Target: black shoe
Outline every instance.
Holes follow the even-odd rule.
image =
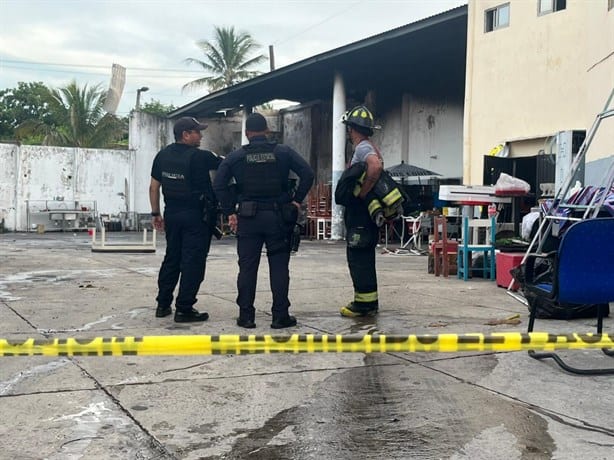
[[[236,319],[236,323],[237,325],[243,328],[250,329],[256,328],[256,324],[255,324],[254,320],[249,319],[245,319],[240,317]]]
[[[158,306],[156,310],[156,312],[155,316],[159,318],[165,317],[170,315],[171,313],[172,315],[172,308],[169,306]]]
[[[204,312],[200,313],[197,309],[192,308],[186,311],[176,310],[174,317],[174,322],[201,322],[206,321],[209,317],[208,313]]]
[[[278,318],[273,318],[273,320],[271,324],[271,328],[274,329],[280,329],[289,327],[296,326],[297,322],[296,318],[293,316],[289,315],[284,317]]]

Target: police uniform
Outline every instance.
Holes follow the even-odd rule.
[[[154,160],[151,173],[152,178],[161,183],[165,202],[164,219],[164,227],[166,239],[166,253],[160,269],[158,280],[158,316],[164,316],[167,311],[169,315],[175,287],[179,280],[179,288],[176,300],[176,322],[184,311],[196,318],[185,317],[185,321],[192,320],[203,320],[192,307],[197,301],[197,293],[204,278],[206,257],[209,251],[212,234],[211,222],[205,222],[204,215],[205,202],[216,203],[209,174],[209,170],[216,170],[222,159],[212,152],[181,143],[174,143],[159,151]]]
[[[254,304],[259,264],[263,245],[266,245],[270,274],[270,283],[273,301],[272,306],[272,328],[288,327],[297,323],[288,313],[290,302],[288,297],[289,281],[290,237],[295,224],[297,209],[291,202],[302,202],[313,183],[314,175],[310,166],[297,152],[285,145],[267,142],[265,135],[250,137],[250,143],[229,154],[220,165],[214,181],[214,189],[223,213],[228,216],[238,212],[238,238],[237,249],[239,261],[238,290],[237,303],[239,307],[238,325],[249,328],[255,327],[255,311]],[[297,174],[300,182],[294,193],[288,189],[288,178],[290,170]],[[249,130],[250,117],[263,124],[266,130],[266,122],[261,115],[251,114],[246,123],[246,130]],[[229,184],[233,177],[236,184],[236,203]]]

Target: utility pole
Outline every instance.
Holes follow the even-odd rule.
[[[275,65],[274,50],[273,45],[269,45],[269,57],[270,67],[270,71],[274,71],[275,69]]]

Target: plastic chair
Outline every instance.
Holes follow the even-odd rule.
[[[321,217],[323,218],[317,218],[317,240],[324,239],[330,239],[330,232],[331,218],[327,218]]]
[[[609,313],[608,303],[614,301],[614,218],[596,218],[576,222],[568,228],[561,239],[558,250],[544,254],[528,254],[525,261],[524,280],[523,288],[527,298],[533,297],[554,302],[561,308],[572,305],[597,305],[597,333],[601,335],[603,328],[603,317]],[[536,359],[551,358],[565,370],[572,373],[593,375],[614,374],[614,368],[584,369],[569,366],[555,353],[529,351],[529,355]],[[536,274],[536,262],[549,260],[552,271],[547,273],[548,277]],[[536,302],[532,304],[527,332],[532,332],[537,312]],[[614,356],[612,349],[602,349],[607,356]]]
[[[441,274],[445,277],[449,277],[450,271],[449,256],[453,254],[457,254],[458,246],[458,241],[448,239],[447,232],[447,219],[443,216],[436,216],[434,219],[434,239],[432,245],[432,249],[434,260],[434,272],[435,276],[439,276]]]
[[[484,278],[489,278],[494,281],[496,277],[495,265],[495,218],[483,219],[470,219],[467,217],[463,217],[462,242],[458,246],[457,269],[457,276],[465,281],[467,281],[471,273],[481,271]],[[471,261],[471,252],[482,252],[484,259],[482,267],[473,267]],[[484,243],[480,243],[482,233],[485,233]]]
[[[421,214],[415,217],[409,216],[401,216],[402,221],[403,223],[401,241],[401,249],[407,250],[411,253],[417,255],[423,255],[427,252],[421,248],[421,230],[423,215]],[[409,238],[405,243],[404,240],[406,231]]]

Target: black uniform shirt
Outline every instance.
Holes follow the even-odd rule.
[[[205,193],[211,201],[215,201],[215,196],[213,192],[209,171],[216,170],[221,163],[222,159],[211,151],[199,149],[182,143],[174,143],[169,145],[159,152],[154,159],[152,167],[151,176],[157,181],[162,182],[162,171],[160,158],[160,154],[170,148],[173,153],[178,155],[187,154],[189,150],[195,149],[196,150],[192,156],[190,165],[191,189],[195,194],[195,199],[199,193]],[[169,199],[164,195],[165,209],[173,211],[198,207],[202,205],[196,200],[185,200]]]
[[[291,170],[299,177],[299,184],[294,194],[286,192],[279,196],[267,199],[258,199],[262,201],[284,203],[292,201],[302,202],[305,198],[313,183],[314,177],[313,171],[307,162],[293,149],[283,144],[277,144],[274,150],[279,170],[285,178]],[[228,184],[233,177],[238,184],[243,183],[245,164],[244,160],[247,153],[245,149],[241,148],[232,152],[222,161],[217,172],[213,186],[216,195],[221,205],[222,212],[226,215],[234,213],[235,198]],[[263,144],[267,142],[266,136],[257,136],[250,139],[250,145]]]

